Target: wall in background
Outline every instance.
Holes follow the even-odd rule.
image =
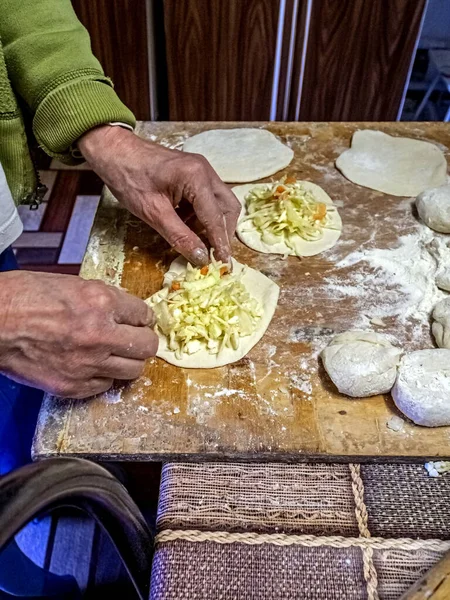
[[[450,48],[450,0],[428,0],[428,4],[419,43],[419,47],[424,49],[441,47],[446,48]]]

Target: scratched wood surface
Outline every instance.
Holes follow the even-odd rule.
[[[34,457],[39,458],[57,455],[86,456],[96,460],[252,459],[257,460],[421,460],[434,457],[450,457],[450,427],[427,429],[405,422],[402,432],[394,432],[385,425],[391,416],[398,414],[389,396],[354,400],[339,394],[324,372],[317,355],[334,334],[365,323],[365,328],[377,329],[369,320],[386,297],[401,302],[403,291],[392,285],[365,286],[363,295],[355,282],[370,276],[370,266],[356,278],[358,265],[342,268],[337,264],[355,250],[362,248],[397,248],[401,236],[417,232],[422,227],[415,218],[410,199],[393,197],[357,186],[344,178],[334,167],[335,158],[349,146],[353,131],[362,127],[439,143],[448,160],[450,129],[443,123],[267,123],[171,123],[141,123],[140,134],[168,146],[180,148],[186,136],[212,127],[265,126],[293,148],[296,156],[287,171],[322,186],[338,204],[344,226],[341,240],[335,248],[318,256],[302,259],[262,255],[247,248],[236,239],[233,243],[234,257],[273,278],[281,287],[279,305],[265,337],[243,360],[226,367],[210,370],[182,370],[156,358],[148,361],[142,378],[94,399],[79,401],[45,398],[34,443]],[[97,277],[122,286],[142,299],[157,291],[174,254],[155,233],[121,208],[106,191],[96,218],[82,270],[83,277]],[[384,333],[393,334],[406,351],[433,346],[428,324],[395,316],[385,319]]]

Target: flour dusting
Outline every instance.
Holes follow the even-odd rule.
[[[348,278],[349,283],[341,284],[338,275],[327,279],[328,288],[339,296],[353,296],[361,299],[361,308],[364,313],[364,304],[371,309],[371,318],[397,317],[400,324],[412,319],[422,324],[428,323],[431,312],[436,304],[447,295],[436,286],[435,276],[438,269],[442,266],[436,257],[445,245],[445,240],[436,237],[429,229],[422,228],[416,233],[400,237],[398,248],[386,249],[371,248],[353,252],[337,264],[338,270],[357,265],[358,267]],[[375,292],[377,300],[375,307],[370,305]]]

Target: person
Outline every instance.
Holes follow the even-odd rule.
[[[38,204],[45,190],[38,182],[27,141],[32,136],[47,154],[69,164],[87,161],[125,207],[155,229],[180,253],[198,266],[208,263],[208,250],[199,237],[181,221],[175,209],[183,197],[191,203],[218,258],[227,261],[230,256],[230,239],[234,232],[239,212],[239,203],[203,157],[168,149],[142,139],[134,134],[135,118],[114,92],[112,83],[91,51],[88,33],[78,20],[69,0],[0,0],[0,398],[0,474],[28,461],[32,434],[43,391],[63,397],[84,398],[108,390],[114,379],[129,380],[140,375],[145,359],[157,353],[157,337],[152,329],[153,315],[145,303],[121,290],[98,281],[87,281],[75,276],[17,271],[11,245],[23,230],[15,207],[19,203]]]

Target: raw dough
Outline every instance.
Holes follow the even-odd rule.
[[[251,221],[242,222],[246,214],[246,208],[245,197],[251,189],[264,185],[246,184],[248,185],[236,186],[232,190],[240,202],[242,207],[237,227],[237,234],[240,240],[251,248],[262,253],[292,255],[297,254],[283,242],[271,245],[267,244],[261,240],[260,234],[256,228],[253,228]],[[337,230],[326,229],[322,239],[315,241],[307,241],[299,237],[296,246],[298,253],[302,256],[312,256],[331,248],[337,243],[342,231],[342,222],[340,216],[337,211],[331,213],[333,217],[333,225],[337,227]],[[305,188],[313,193],[318,202],[333,206],[334,204],[332,200],[324,190],[316,184],[306,181],[301,181]],[[250,229],[250,231],[243,231],[243,229]]]
[[[446,184],[447,163],[441,150],[433,144],[427,142],[401,137],[393,137],[379,131],[364,130],[355,132],[352,138],[351,148],[340,155],[336,161],[336,165],[343,175],[356,184],[396,196],[416,196],[428,188]]]
[[[183,151],[197,153],[206,157],[221,179],[225,182],[247,182],[257,180],[272,175],[288,166],[292,161],[294,153],[291,149],[283,144],[271,133],[265,129],[253,128],[239,128],[237,129],[225,129],[205,131],[188,139],[184,144]]]
[[[450,349],[450,297],[439,302],[435,307],[432,314],[434,321],[432,325],[432,331],[437,344],[441,348],[445,348]]]
[[[426,190],[419,195],[416,200],[416,206],[420,217],[425,224],[432,229],[438,232],[445,233],[450,233],[450,185],[445,185],[435,188]]]
[[[279,286],[263,274],[232,259],[233,273],[237,274],[246,269],[241,281],[245,285],[250,294],[261,303],[264,309],[264,313],[259,322],[259,326],[253,334],[249,336],[241,337],[238,351],[227,347],[217,355],[212,355],[206,350],[200,350],[194,354],[185,356],[181,359],[177,359],[174,352],[167,348],[167,337],[158,330],[159,342],[157,356],[174,365],[186,368],[213,368],[236,362],[245,356],[261,339],[269,326],[277,305],[279,293]],[[180,274],[184,274],[186,270],[186,259],[179,257],[171,265],[164,278],[163,287],[170,287],[173,280],[178,278]],[[158,300],[158,292],[145,301],[152,307]]]
[[[436,275],[436,279],[435,280],[437,287],[441,289],[441,290],[450,291],[450,267],[448,267],[440,269]]]
[[[445,349],[418,350],[404,356],[400,363],[397,380],[391,393],[397,408],[416,424],[430,427],[450,425],[450,350]]]
[[[355,331],[349,331],[336,336],[322,352],[321,357],[326,371],[340,392],[351,397],[365,397],[388,393],[394,384],[402,352],[391,344],[385,335],[373,332]]]

